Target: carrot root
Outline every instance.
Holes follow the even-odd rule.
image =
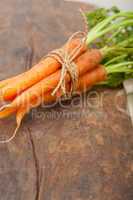
[[[14,131],[12,136],[7,139],[3,140],[0,140],[0,143],[4,143],[3,144],[11,142],[15,137],[21,125],[22,120],[26,112],[25,113],[25,109],[20,109],[17,111],[16,118],[16,125],[17,125]],[[13,112],[14,111],[9,109],[11,109],[11,106],[9,105],[6,106],[1,109],[4,109],[2,114],[2,112],[0,112],[0,116],[1,114],[4,115],[5,118],[5,113],[9,115],[9,113]]]
[[[2,119],[9,116],[14,113],[15,113],[16,109],[14,107],[13,108],[11,104],[7,104],[9,105],[5,105],[0,108],[0,119]]]

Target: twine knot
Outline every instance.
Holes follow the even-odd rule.
[[[52,57],[58,61],[62,66],[61,70],[61,74],[60,79],[55,89],[53,90],[52,95],[55,95],[58,90],[61,89],[62,91],[62,96],[67,97],[70,95],[71,97],[75,90],[76,90],[79,76],[78,68],[75,62],[74,61],[75,59],[79,54],[81,50],[85,44],[86,37],[84,32],[76,32],[71,36],[66,44],[66,46],[65,50],[63,49],[57,49],[53,51],[49,54],[46,56],[51,57]],[[76,38],[80,39],[79,44],[78,46],[69,53],[68,52],[69,46],[72,40],[74,39]],[[65,78],[67,73],[69,73],[71,80],[71,87],[69,93],[68,92],[66,89],[66,83]]]

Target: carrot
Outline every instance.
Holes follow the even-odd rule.
[[[9,111],[9,116],[11,113],[15,113],[20,107],[27,107],[27,111],[28,109],[29,103],[36,98],[40,97],[39,98],[41,99],[44,93],[46,93],[54,89],[57,85],[60,79],[61,70],[58,70],[58,71],[48,77],[44,79],[27,90],[17,97],[16,98],[10,105],[10,109],[8,105],[8,107],[4,107],[4,108],[0,113],[0,118],[5,117],[8,115],[8,109]],[[99,54],[99,51],[95,49],[91,50],[89,50],[83,54],[78,58],[77,57],[76,63],[78,68],[79,74],[79,76],[81,76],[87,72],[92,70],[100,62],[101,58],[101,54]],[[71,80],[69,73],[67,73],[65,79],[66,79],[66,83],[69,83]],[[4,111],[5,109],[5,113]]]
[[[14,131],[12,136],[10,138],[2,140],[0,140],[0,143],[5,143],[3,144],[11,142],[14,138],[15,137],[20,126],[23,118],[26,113],[25,110],[26,112],[25,108],[19,108],[19,109],[16,114],[16,123],[17,125],[15,131]],[[10,107],[6,107],[7,111],[9,108],[9,113],[10,111]]]
[[[17,106],[12,106],[16,104],[16,99],[15,102],[5,106],[4,105],[0,112],[0,118],[3,118],[8,116],[14,113],[18,110],[18,114],[19,112],[19,110],[23,110],[26,114],[27,111],[28,113],[31,108],[39,106],[40,104],[44,102],[45,103],[50,103],[55,101],[59,98],[59,94],[58,97],[55,95],[53,96],[51,95],[52,91],[51,89],[49,92],[45,92],[41,95],[40,99],[38,96],[34,96],[28,103],[28,104],[29,105],[25,104],[20,105],[17,109]],[[88,72],[79,78],[78,83],[76,90],[78,92],[84,92],[90,88],[97,83],[106,79],[106,71],[104,66],[100,65],[95,69],[92,69],[94,70]],[[68,81],[67,83],[67,88],[68,92],[70,88],[70,84]],[[62,96],[62,94],[60,91],[60,96]]]
[[[16,112],[16,120],[17,126],[13,134],[9,139],[2,141],[0,141],[0,143],[6,143],[11,141],[15,136],[21,124],[22,120],[26,113],[30,111],[30,109],[38,106],[42,103],[50,103],[54,101],[56,101],[57,97],[56,96],[52,96],[51,93],[53,91],[48,91],[50,92],[44,93],[38,100],[37,96],[30,101],[28,105],[23,105],[18,108],[18,109],[11,104],[4,107],[3,106],[3,111],[0,112],[0,118],[6,117]],[[92,87],[95,83],[97,83],[106,79],[106,71],[104,67],[102,66],[98,66],[97,68],[91,71],[80,77],[78,82],[77,89],[75,89],[79,92],[84,92],[88,89]],[[67,89],[70,88],[70,83],[67,83]]]
[[[40,97],[42,96],[42,94],[47,92],[56,87],[60,79],[61,71],[62,70],[58,70],[58,71],[54,73],[48,77],[44,79],[30,88],[24,92],[13,101],[12,103],[14,106],[12,107],[17,107],[17,108],[27,104],[28,107],[28,101],[32,101],[32,98],[33,100],[35,96]],[[92,70],[101,60],[101,54],[99,54],[99,51],[95,49],[91,50],[89,50],[79,57],[76,62],[78,68],[79,74],[80,77],[88,71]],[[66,80],[66,82],[70,82],[71,80],[69,73],[67,73],[65,78]]]
[[[51,74],[57,71],[61,66],[61,64],[55,59],[51,57],[48,57],[42,60],[28,71],[26,72],[21,76],[17,79],[13,81],[6,85],[5,86],[0,92],[1,94],[1,99],[6,100],[4,101],[9,101],[16,97],[16,96],[24,91],[38,82]],[[69,53],[71,53],[75,48],[79,46],[80,42],[80,39],[73,39],[69,45],[70,46],[66,45],[62,48],[65,50]],[[81,54],[87,50],[86,44],[85,46],[84,44],[77,56],[81,55]],[[68,46],[68,50],[67,48]],[[6,81],[4,82],[6,83]],[[7,82],[8,83],[8,80]]]
[[[0,112],[0,119],[7,117],[12,114],[16,112],[16,120],[17,126],[11,138],[8,139],[3,141],[0,141],[0,143],[6,143],[11,141],[15,136],[21,124],[21,122],[25,114],[30,111],[31,108],[40,105],[42,101],[46,102],[50,102],[56,100],[56,96],[52,96],[50,93],[58,83],[60,79],[61,70],[58,70],[58,71],[41,81],[24,92],[19,96],[11,103],[10,104],[3,107]],[[89,50],[86,52],[78,58],[77,58],[76,62],[79,72],[80,76],[88,71],[89,71],[95,67],[100,61],[102,56],[101,55],[98,50],[94,50],[90,51]],[[68,72],[65,77],[67,85],[69,82],[70,84],[70,76]],[[84,81],[80,81],[81,84]],[[47,92],[46,94],[44,93]],[[38,99],[39,96],[39,101]]]
[[[9,84],[13,83],[14,81],[19,80],[23,75],[24,77],[24,73],[23,73],[21,74],[20,74],[11,78],[10,78],[0,81],[0,89],[8,85],[9,87]]]
[[[8,104],[9,105],[5,105],[0,108],[0,119],[10,116],[13,112],[14,114],[16,110],[12,105]]]
[[[93,70],[89,73],[87,73],[79,79],[78,83],[77,90],[81,92],[85,92],[89,88],[95,85],[96,83],[106,80],[107,76],[107,73],[105,67],[101,65],[100,65],[95,69]]]
[[[86,91],[96,84],[97,83],[106,80],[107,74],[104,66],[100,65],[96,68],[88,72],[79,78],[76,90],[76,92],[81,93]],[[30,102],[30,106],[28,106],[28,110],[27,111],[28,113],[31,108],[39,106],[41,103],[45,103],[45,104],[53,102],[59,99],[62,95],[62,91],[59,92],[58,95],[51,95],[52,91],[52,90],[48,92],[43,94],[41,99],[35,98]],[[70,83],[68,82],[66,86],[67,88],[68,93],[70,89]]]

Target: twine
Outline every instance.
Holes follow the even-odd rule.
[[[61,70],[61,74],[60,79],[55,89],[53,90],[52,95],[55,95],[57,91],[61,88],[62,92],[62,96],[67,97],[68,95],[72,96],[72,95],[75,91],[76,90],[79,76],[78,68],[74,61],[74,60],[78,55],[83,47],[83,46],[85,43],[86,39],[85,34],[86,36],[85,32],[76,32],[71,36],[66,44],[66,48],[65,50],[61,49],[57,49],[48,54],[47,57],[51,57],[57,60],[62,66]],[[69,46],[71,42],[74,38],[79,38],[80,40],[79,44],[72,52],[68,53]],[[71,87],[69,93],[69,95],[67,91],[66,90],[66,83],[65,78],[67,73],[69,73],[71,80]]]
[[[79,11],[82,17],[84,26],[84,32],[86,35],[87,38],[88,30],[88,22],[84,12],[83,9],[80,8]]]

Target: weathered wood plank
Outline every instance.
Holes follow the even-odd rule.
[[[119,200],[127,199],[130,200],[133,198],[132,187],[132,178],[133,170],[132,155],[133,137],[131,124],[128,116],[124,113],[125,107],[125,101],[124,94],[118,95],[120,90],[96,90],[97,94],[90,95],[90,92],[83,100],[75,99],[64,106],[57,105],[51,109],[40,108],[33,110],[26,118],[15,140],[7,145],[0,144],[0,195],[2,200],[21,200],[26,199],[30,200],[34,199],[49,200]],[[0,78],[2,79],[23,71],[37,61],[49,51],[60,46],[73,32],[83,28],[82,20],[78,11],[79,7],[87,8],[87,6],[82,4],[78,4],[56,0],[24,0],[20,1],[16,0],[6,0],[0,2],[1,11],[0,14]],[[7,119],[0,122],[0,135],[9,135],[15,126],[14,119]],[[101,103],[96,106],[91,105],[97,102],[100,97]]]

